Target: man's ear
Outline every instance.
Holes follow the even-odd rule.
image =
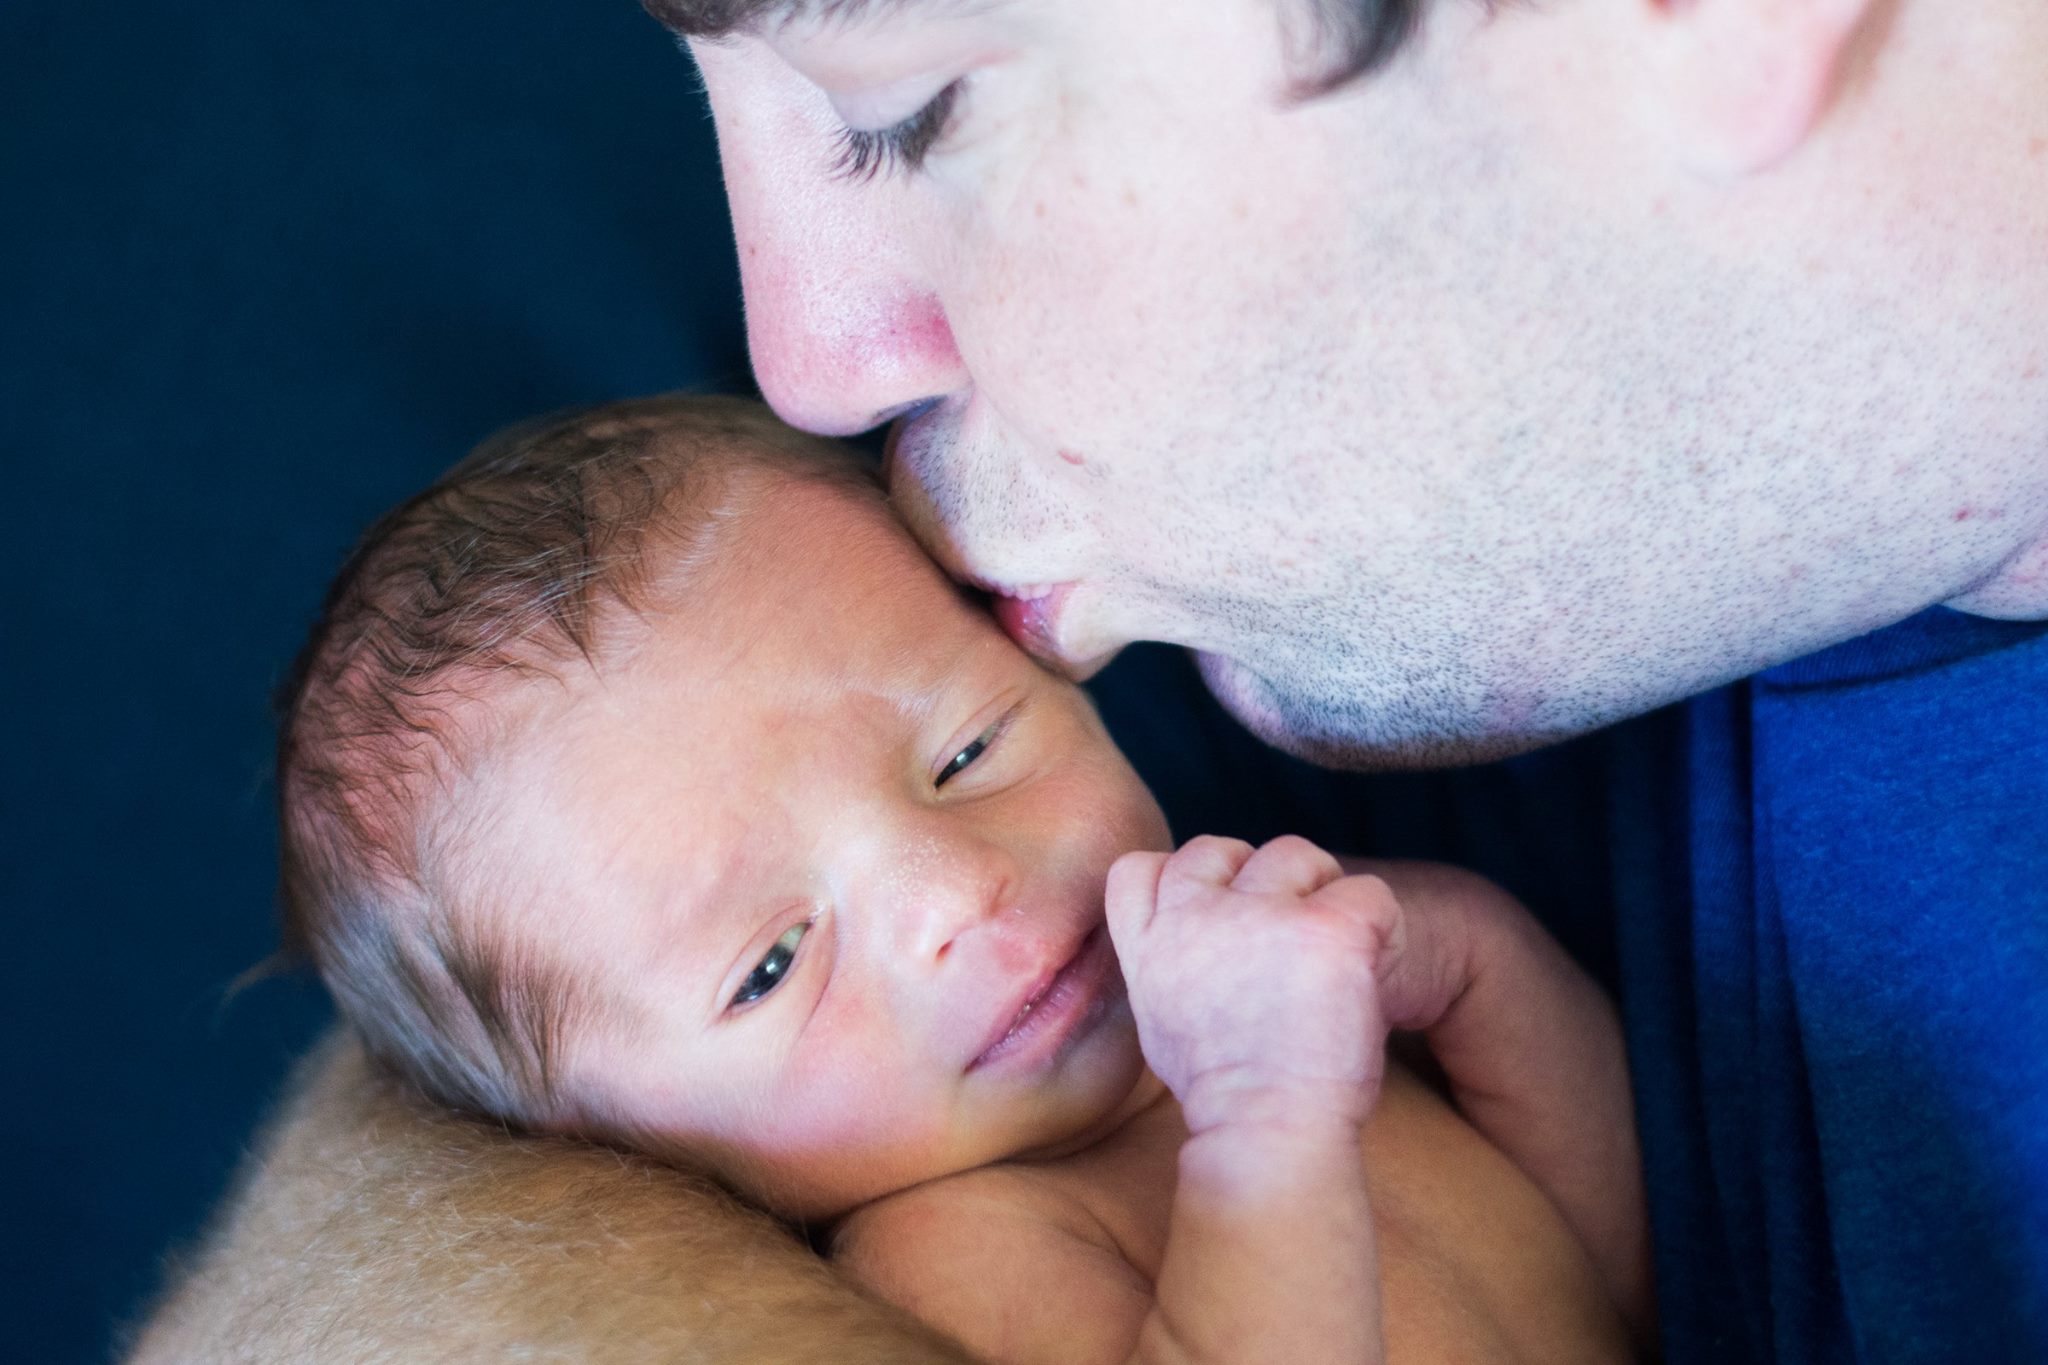
[[[1704,174],[1732,178],[1764,170],[1790,156],[1819,124],[1833,98],[1854,37],[1885,0],[1636,0],[1648,25],[1650,49],[1645,94],[1668,123],[1677,157]]]

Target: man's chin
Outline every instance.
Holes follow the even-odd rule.
[[[1299,757],[1310,758],[1296,748],[1298,737],[1292,732],[1269,684],[1243,664],[1224,655],[1198,649],[1191,651],[1205,685],[1224,709],[1262,741]]]
[[[1203,681],[1221,705],[1257,738],[1289,755],[1321,767],[1357,771],[1410,771],[1472,765],[1508,757],[1565,737],[1455,731],[1419,725],[1416,717],[1406,718],[1413,729],[1399,729],[1402,717],[1372,712],[1363,704],[1291,701],[1262,675],[1238,660],[1197,649],[1194,654]]]

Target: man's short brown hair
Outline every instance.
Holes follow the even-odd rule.
[[[1291,0],[1305,10],[1309,27],[1307,49],[1315,54],[1302,82],[1311,94],[1331,90],[1386,64],[1416,30],[1423,0]],[[647,13],[678,36],[713,38],[797,16],[847,17],[869,8],[912,4],[915,0],[640,0]]]

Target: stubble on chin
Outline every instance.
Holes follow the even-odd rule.
[[[1572,737],[1582,728],[1552,730],[1518,727],[1506,710],[1477,711],[1419,685],[1412,691],[1350,678],[1333,659],[1325,669],[1275,669],[1270,675],[1222,654],[1198,652],[1195,658],[1206,685],[1222,706],[1261,741],[1316,766],[1347,771],[1412,771],[1468,766],[1505,758]]]

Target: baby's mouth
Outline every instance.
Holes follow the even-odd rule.
[[[971,1072],[1012,1059],[1020,1063],[1057,1056],[1066,1042],[1104,1012],[1111,977],[1120,982],[1105,928],[1098,924],[1081,942],[1073,956],[1056,971],[1035,986],[999,1033],[967,1067]]]

